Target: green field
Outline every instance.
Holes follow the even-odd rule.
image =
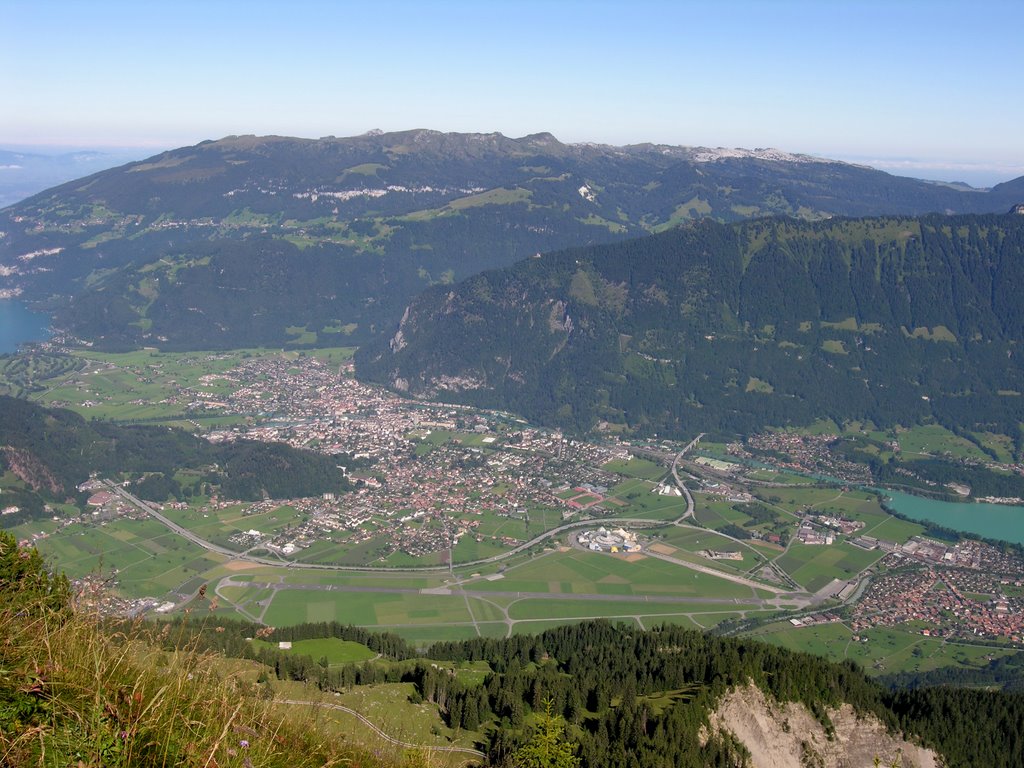
[[[653,492],[657,486],[654,482],[638,479],[632,479],[623,482],[611,489],[608,498],[616,500],[621,503],[616,506],[616,514],[632,518],[659,520],[672,520],[681,516],[686,510],[686,502],[684,497],[659,495]]]
[[[480,734],[449,729],[438,715],[437,707],[428,703],[412,704],[414,689],[413,683],[392,683],[356,686],[333,696],[325,696],[301,683],[279,682],[274,685],[279,699],[320,702],[348,707],[360,713],[392,738],[427,746],[449,746],[473,747]],[[300,722],[313,722],[327,725],[342,738],[351,738],[359,743],[376,744],[388,754],[394,747],[374,734],[364,723],[352,715],[339,710],[322,707],[298,705],[280,705],[288,708]],[[440,767],[463,765],[466,755],[454,755],[449,759],[442,753],[432,753],[430,765]]]
[[[71,579],[90,575],[100,575],[123,594],[130,597],[161,597],[220,564],[224,558],[206,551],[168,530],[156,521],[145,520],[118,519],[105,523],[77,524],[54,535],[36,542],[36,546],[45,558],[57,564]]]
[[[509,609],[509,614],[516,622],[540,620],[572,620],[594,618],[606,618],[628,620],[638,616],[649,626],[654,623],[705,616],[717,616],[723,612],[714,606],[704,603],[661,603],[650,601],[630,601],[525,599],[514,602]]]
[[[646,557],[631,561],[622,556],[584,551],[553,552],[506,570],[502,579],[491,581],[478,581],[465,588],[477,591],[532,592],[570,594],[633,595],[713,598],[725,601],[735,598],[751,598],[755,593],[751,588],[654,558]]]
[[[898,439],[903,457],[912,458],[917,455],[949,454],[956,458],[970,458],[986,461],[990,458],[977,446],[968,440],[958,436],[939,425],[919,425],[907,430],[898,432]]]
[[[655,481],[664,477],[669,472],[666,467],[644,459],[634,457],[627,460],[613,460],[601,466],[603,470],[630,477]]]
[[[338,665],[366,661],[374,658],[378,655],[361,643],[331,637],[293,641],[291,650],[292,654],[309,656],[315,660],[326,658],[329,665]],[[258,640],[252,640],[254,646],[270,648],[277,648],[276,644]]]
[[[833,623],[795,628],[788,622],[777,622],[750,633],[755,637],[790,649],[821,655],[836,661],[851,659],[862,665],[868,673],[879,674],[902,672],[924,672],[946,666],[983,667],[989,660],[1016,653],[1012,650],[950,641],[921,635],[919,629],[879,627],[867,630],[854,639],[854,633],[842,623]]]
[[[901,544],[905,543],[913,537],[923,534],[926,529],[920,524],[894,517],[890,517],[872,526],[868,526],[859,533],[871,536],[882,540],[891,541]]]
[[[746,573],[764,564],[767,558],[752,545],[752,540],[735,541],[707,530],[671,526],[652,530],[650,535],[657,536],[662,543],[675,547],[682,551],[671,556],[727,572]],[[702,550],[740,552],[743,556],[743,560],[713,560],[694,554]]]
[[[850,579],[883,557],[884,553],[879,550],[864,550],[847,543],[839,543],[828,546],[806,545],[794,541],[786,554],[777,559],[776,563],[797,582],[809,591],[817,591],[834,579]]]
[[[370,627],[389,627],[397,625],[442,625],[471,624],[472,620],[463,596],[427,595],[412,593],[338,592],[294,591],[278,590],[265,616],[266,623],[275,626],[286,626],[304,622],[325,622],[334,621]]]

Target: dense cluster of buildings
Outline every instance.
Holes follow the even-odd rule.
[[[916,622],[922,634],[936,637],[1004,639],[1016,643],[1024,642],[1024,597],[1007,595],[1006,589],[1009,584],[1022,584],[1021,575],[1014,579],[967,568],[927,566],[915,569],[903,569],[876,577],[853,610],[852,629],[858,631],[877,626],[904,626],[909,622]]]
[[[829,448],[839,437],[834,434],[810,435],[785,432],[765,432],[748,437],[745,444],[733,443],[728,446],[729,453],[740,458],[752,459],[759,455],[769,454],[773,466],[802,473],[825,475],[853,483],[871,483],[871,473],[867,466],[835,455]]]
[[[191,409],[211,408],[226,413],[261,414],[260,425],[213,432],[208,439],[219,441],[246,438],[283,441],[291,445],[355,458],[357,466],[350,475],[357,488],[337,498],[288,500],[299,513],[294,524],[261,541],[261,546],[287,556],[326,540],[348,548],[379,541],[375,554],[384,557],[399,550],[413,557],[450,549],[465,535],[509,547],[522,542],[517,538],[479,533],[481,514],[529,520],[530,511],[543,508],[600,514],[605,510],[559,498],[554,490],[568,486],[594,489],[600,499],[617,477],[599,468],[608,461],[629,456],[625,448],[600,446],[506,421],[500,435],[494,430],[498,418],[455,406],[416,403],[355,381],[350,363],[334,369],[315,356],[290,359],[279,357],[250,358],[228,372],[203,377],[208,389],[184,389],[178,394]],[[234,544],[247,547],[252,540],[239,538]],[[225,395],[223,383],[231,384]]]
[[[898,626],[912,621],[921,622],[921,633],[940,637],[1003,639],[1018,643],[1024,642],[1024,561],[1017,555],[983,542],[966,540],[950,545],[915,536],[904,545],[894,547],[880,564],[890,571],[875,577],[853,610],[852,628],[856,630],[877,626]]]
[[[592,551],[614,553],[637,553],[641,551],[642,547],[635,534],[620,527],[610,531],[603,527],[593,530],[585,531],[577,535],[577,544]]]

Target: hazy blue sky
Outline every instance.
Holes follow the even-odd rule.
[[[372,128],[499,132],[513,137],[548,130],[564,141],[767,147],[853,160],[903,174],[984,184],[1024,175],[1024,2],[1017,0],[844,2],[840,0],[783,0],[695,2],[534,0],[375,2],[188,0],[0,0],[0,71],[3,79],[0,144],[133,145],[163,149],[230,134],[353,135]]]

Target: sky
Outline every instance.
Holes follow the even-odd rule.
[[[872,165],[898,174],[987,185],[1024,175],[1024,3],[1019,0],[718,0],[707,2],[680,0],[379,0],[359,2],[227,0],[0,0],[0,146],[136,147],[143,154],[234,134],[278,134],[313,138],[416,128],[522,136],[547,130],[564,142],[657,143],[694,146],[769,147]]]

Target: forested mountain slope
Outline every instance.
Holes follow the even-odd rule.
[[[707,221],[646,238],[529,258],[510,268],[481,274],[452,287],[435,287],[414,300],[393,336],[363,348],[357,358],[358,375],[409,393],[510,409],[547,423],[585,430],[606,421],[646,432],[685,434],[714,430],[748,433],[765,425],[807,424],[819,418],[870,420],[878,425],[911,424],[931,417],[952,427],[1000,432],[1017,437],[1024,417],[1021,347],[1024,330],[1024,215],[934,216],[841,220],[811,223],[772,218],[728,225]]]
[[[260,627],[215,617],[203,627],[177,635],[180,642],[256,659],[276,670],[280,678],[314,683],[323,690],[347,692],[360,686],[402,682],[414,684],[416,701],[436,710],[450,727],[479,733],[493,765],[516,765],[512,758],[546,713],[564,720],[563,738],[573,744],[582,768],[643,768],[647,766],[872,766],[875,756],[890,766],[902,748],[902,766],[934,765],[935,753],[950,768],[1017,766],[1024,732],[1024,696],[995,691],[942,688],[890,692],[871,679],[851,660],[840,664],[744,638],[719,637],[669,625],[644,630],[600,620],[549,629],[541,634],[438,643],[418,653],[393,635],[379,635],[333,623],[314,623],[275,629],[267,636],[270,641],[331,637],[359,640],[384,657],[379,660],[328,669],[312,658],[245,641]],[[481,678],[452,674],[451,665],[487,670]]]
[[[512,139],[496,134],[445,134],[422,130],[314,140],[237,136],[171,151],[48,190],[0,212],[0,296],[16,295],[55,312],[57,324],[108,349],[146,344],[179,349],[272,344],[359,343],[396,322],[410,299],[427,285],[449,282],[544,251],[616,240],[662,230],[702,216],[724,221],[774,214],[814,220],[834,215],[913,214],[928,212],[1002,212],[1019,199],[1020,180],[980,192],[893,176],[869,168],[773,150],[716,150],[644,144],[624,147],[563,144],[548,133]]]
[[[317,495],[346,489],[350,485],[331,457],[298,450],[284,444],[247,441],[215,445],[177,428],[141,425],[123,426],[101,421],[87,421],[70,410],[45,408],[20,399],[0,395],[0,474],[10,470],[19,482],[3,491],[3,505],[18,507],[18,512],[3,515],[3,528],[43,516],[46,502],[76,497],[76,487],[94,473],[106,478],[136,480],[132,490],[143,498],[160,502],[192,492],[173,478],[180,470],[190,470],[209,487],[217,487],[225,497],[250,500]]]

